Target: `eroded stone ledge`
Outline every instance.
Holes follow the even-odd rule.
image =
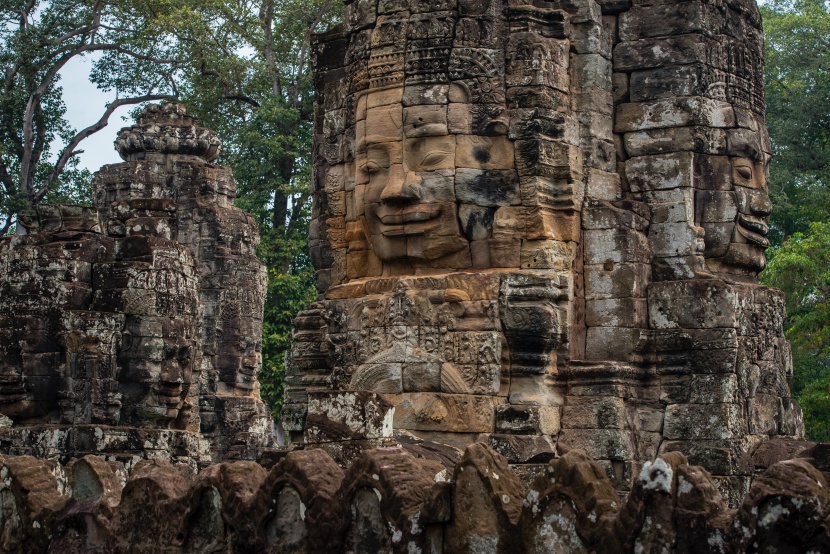
[[[829,446],[785,439],[768,441],[755,455],[757,473],[739,509],[729,509],[706,469],[688,464],[685,455],[673,451],[645,464],[633,481],[628,498],[620,499],[602,467],[577,449],[551,460],[526,486],[503,457],[481,442],[469,446],[458,460],[444,446],[422,443],[363,451],[345,472],[321,449],[286,451],[270,470],[254,462],[240,461],[211,465],[196,474],[187,465],[146,459],[127,471],[122,464],[87,455],[64,466],[52,460],[10,456],[0,459],[0,547],[5,552],[264,552],[445,552],[449,553],[636,552],[827,552],[830,546]]]

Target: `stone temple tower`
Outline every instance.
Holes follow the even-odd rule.
[[[125,163],[106,166],[94,177],[94,207],[40,205],[25,221],[30,234],[0,239],[0,411],[11,425],[0,429],[0,449],[7,454],[68,458],[94,452],[128,462],[143,458],[163,457],[198,465],[222,459],[253,459],[273,443],[270,413],[257,395],[266,271],[254,254],[259,235],[253,218],[231,205],[236,192],[231,169],[212,164],[221,147],[215,133],[198,125],[181,104],[170,103],[145,107],[134,126],[121,130],[115,145]]]
[[[295,442],[319,445],[338,455],[398,440],[420,440],[460,446],[483,440],[519,466],[579,447],[601,463],[620,489],[626,488],[642,463],[663,452],[681,450],[713,473],[723,493],[738,499],[749,484],[749,454],[770,435],[801,436],[800,410],[789,394],[790,350],[782,331],[784,317],[782,293],[757,285],[767,242],[769,140],[764,124],[761,17],[753,0],[713,2],[660,2],[477,0],[355,0],[345,2],[344,25],[317,37],[315,48],[316,111],[314,217],[310,239],[321,297],[297,318],[283,423]]]

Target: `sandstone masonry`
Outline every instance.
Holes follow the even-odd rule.
[[[283,421],[293,443],[324,448],[343,464],[360,449],[392,443],[404,435],[460,447],[484,441],[517,466],[547,460],[560,449],[581,449],[599,462],[621,493],[627,491],[645,463],[661,453],[680,451],[711,471],[719,488],[735,506],[749,489],[752,452],[771,436],[802,436],[801,414],[786,385],[792,359],[783,332],[784,311],[782,293],[758,285],[756,275],[764,266],[770,208],[766,172],[771,150],[764,122],[761,17],[753,0],[665,2],[661,1],[354,0],[345,3],[344,25],[317,37],[314,49],[316,108],[314,216],[310,240],[321,298],[297,317]]]
[[[209,163],[220,153],[216,134],[197,125],[180,104],[148,105],[134,126],[121,130],[115,145],[125,163],[104,167],[94,178],[94,207],[40,205],[25,221],[29,234],[0,239],[0,409],[8,424],[0,430],[0,450],[7,454],[68,459],[94,452],[131,464],[140,459],[161,457],[198,466],[228,458],[255,459],[262,449],[272,445],[270,414],[258,396],[265,271],[254,254],[259,235],[253,218],[231,205],[236,191],[230,169]]]

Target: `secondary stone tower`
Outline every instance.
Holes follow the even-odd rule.
[[[220,144],[214,132],[197,125],[181,104],[170,103],[145,107],[134,126],[121,130],[115,145],[125,163],[105,166],[94,178],[94,207],[40,205],[24,222],[30,234],[0,239],[0,413],[10,419],[10,426],[0,429],[0,450],[6,454],[67,458],[93,453],[124,461],[160,457],[198,465],[233,458],[253,459],[273,442],[271,418],[258,395],[263,306],[266,283],[265,269],[254,255],[259,236],[254,219],[232,205],[236,187],[230,169],[209,163],[218,156]]]

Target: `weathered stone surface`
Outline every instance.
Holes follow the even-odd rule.
[[[293,448],[318,448],[325,456],[288,454],[282,467],[297,478],[262,485],[262,472],[247,466],[211,468],[149,528],[167,538],[175,525],[201,530],[171,540],[184,550],[320,550],[322,542],[356,551],[451,550],[686,551],[741,543],[726,505],[738,507],[755,471],[785,455],[764,442],[800,438],[804,424],[786,383],[792,365],[781,295],[756,284],[768,242],[770,144],[764,125],[761,16],[753,2],[518,2],[502,0],[346,1],[342,26],[312,39],[316,91],[310,256],[320,297],[298,316],[287,369],[282,425]],[[230,171],[210,164],[219,142],[176,107],[151,108],[118,141],[127,163],[109,167],[96,178],[96,208],[43,208],[26,219],[31,235],[0,240],[0,375],[0,410],[13,424],[0,434],[3,452],[49,456],[106,452],[129,471],[141,457],[171,458],[195,468],[224,459],[256,459],[270,441],[268,415],[257,394],[264,275],[253,254],[258,240],[250,218],[231,207],[235,191]],[[95,492],[96,501],[76,503],[66,520],[68,550],[95,534],[104,545],[119,535],[103,514],[114,499]],[[562,477],[530,517],[531,536],[516,537],[522,515],[512,485],[535,480],[551,459]],[[456,521],[417,519],[439,511],[431,492],[442,479],[457,479],[455,497]],[[610,487],[629,495],[627,507],[603,508],[604,525],[594,528],[589,505],[594,494],[608,500]],[[511,476],[486,443],[518,468]],[[823,450],[817,446],[802,454],[819,465]],[[314,459],[331,478],[311,478]],[[311,519],[311,501],[330,505]],[[713,474],[688,466],[678,450]],[[456,468],[456,454],[469,446],[466,459]],[[269,465],[285,453],[264,452]],[[595,464],[576,455],[577,448],[596,458]]]
[[[269,471],[249,460],[210,465],[196,475],[184,466],[162,460],[142,461],[130,470],[90,455],[67,466],[27,457],[2,458],[3,549],[10,552],[67,553],[88,550],[107,552],[305,552],[350,550],[357,552],[656,552],[671,546],[677,552],[737,552],[824,551],[830,543],[827,525],[830,512],[826,478],[815,464],[827,467],[826,445],[781,443],[769,460],[795,452],[809,457],[774,461],[753,479],[710,475],[704,468],[689,464],[683,454],[671,451],[628,470],[619,461],[595,461],[576,449],[543,463],[538,461],[513,466],[483,443],[474,443],[459,457],[437,444],[407,440],[408,447],[369,449],[357,455],[346,473],[319,448],[288,453]],[[627,472],[633,485],[625,498],[616,495],[615,474]],[[732,493],[745,487],[732,509],[719,488]],[[505,440],[537,437],[513,435]]]
[[[621,463],[614,482],[625,489],[634,465],[654,456],[665,437],[686,443],[722,440],[720,430],[749,445],[767,436],[800,434],[799,414],[784,383],[789,362],[781,325],[747,328],[763,312],[783,313],[775,299],[766,309],[755,275],[763,267],[769,205],[764,169],[769,148],[764,127],[760,19],[754,6],[614,2],[531,6],[497,0],[466,0],[414,6],[349,7],[361,16],[346,20],[343,29],[317,37],[314,48],[323,72],[317,80],[316,183],[312,255],[323,300],[316,308],[325,322],[299,332],[289,368],[284,422],[292,442],[303,442],[309,395],[325,390],[374,392],[395,403],[394,432],[429,433],[454,445],[468,444],[477,432],[516,461],[547,440],[584,449],[608,463]],[[539,437],[510,442],[503,434]],[[747,412],[721,414],[727,404]],[[725,421],[708,429],[708,415]]]
[[[616,551],[616,541],[611,532],[614,519],[622,504],[602,468],[580,451],[572,451],[560,458],[550,462],[545,472],[538,476],[529,487],[524,501],[521,526],[525,552],[534,553],[566,551],[571,552]]]
[[[236,189],[229,169],[209,163],[218,156],[219,142],[214,132],[198,126],[179,103],[146,106],[135,125],[122,130],[115,144],[126,163],[107,166],[94,177],[94,207],[42,206],[26,217],[29,235],[2,240],[0,268],[0,353],[4,389],[0,409],[14,424],[0,433],[5,453],[40,453],[65,459],[90,453],[109,453],[129,464],[134,458],[172,458],[194,466],[225,457],[252,459],[272,443],[270,415],[258,395],[265,274],[254,253],[259,236],[252,218],[231,205]]]
[[[446,551],[457,553],[469,553],[485,551],[502,553],[515,552],[521,548],[519,525],[522,512],[523,488],[503,457],[479,444],[474,444],[467,449],[455,472],[455,489],[453,497],[453,520],[446,533]]]

